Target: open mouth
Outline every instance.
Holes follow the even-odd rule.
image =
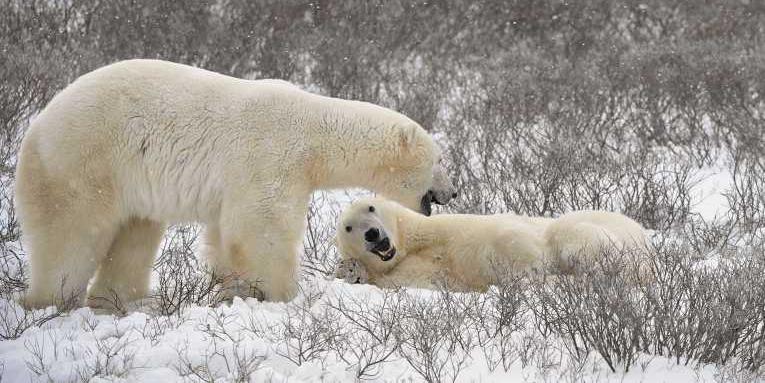
[[[383,240],[375,244],[369,251],[378,256],[383,261],[389,261],[395,256],[396,252],[396,248],[390,244],[390,240],[388,238],[384,238]]]
[[[392,246],[386,251],[382,251],[374,249],[371,250],[371,252],[378,256],[383,261],[388,261],[392,259],[395,255],[396,253],[396,248]]]

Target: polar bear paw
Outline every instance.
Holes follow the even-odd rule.
[[[368,275],[365,266],[359,261],[355,259],[344,259],[339,262],[335,271],[336,278],[342,279],[346,282],[352,284],[364,284],[368,283]]]

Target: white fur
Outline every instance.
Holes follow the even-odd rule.
[[[418,214],[394,202],[380,198],[367,198],[356,201],[343,212],[338,223],[337,245],[344,259],[354,259],[363,264],[370,283],[383,287],[405,286],[431,288],[435,279],[444,277],[451,283],[450,287],[460,290],[482,290],[502,276],[497,267],[509,266],[517,270],[532,268],[548,261],[561,261],[565,269],[578,257],[594,256],[609,248],[645,250],[646,240],[642,226],[622,214],[600,211],[585,211],[573,212],[556,219],[528,217],[509,214],[483,216],[477,215],[446,214],[427,217]],[[374,227],[387,235],[396,251],[395,256],[387,261],[367,250],[364,232]]]
[[[139,298],[146,293],[152,261],[166,223],[196,221],[207,224],[206,240],[210,261],[218,273],[237,275],[256,286],[268,300],[287,300],[294,296],[297,250],[303,235],[305,213],[310,194],[317,189],[359,187],[370,189],[416,209],[422,197],[432,186],[434,168],[439,158],[438,150],[428,134],[416,123],[399,113],[368,103],[324,97],[309,93],[282,81],[266,80],[248,81],[174,63],[152,60],[133,60],[116,63],[84,75],[60,92],[31,124],[22,144],[17,174],[16,195],[25,243],[31,258],[31,287],[24,303],[31,306],[45,306],[67,296],[82,297],[90,278],[96,274],[90,301],[108,293],[124,301]],[[249,289],[235,293],[250,295]]]

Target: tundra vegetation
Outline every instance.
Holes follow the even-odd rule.
[[[273,379],[265,366],[272,357],[299,366],[340,364],[358,379],[380,378],[391,363],[406,366],[424,381],[455,381],[478,368],[489,371],[534,370],[536,380],[597,380],[592,364],[620,373],[647,368],[660,357],[690,367],[715,366],[717,381],[757,381],[765,375],[765,43],[765,5],[759,1],[711,0],[700,4],[679,0],[485,1],[381,2],[242,0],[183,2],[167,0],[0,0],[0,233],[0,340],[22,343],[27,375],[53,381],[84,381],[94,377],[127,377],[151,364],[139,355],[166,342],[176,349],[174,373],[195,381]],[[169,233],[156,264],[154,292],[140,320],[99,319],[86,309],[68,312],[69,306],[27,312],[15,303],[27,284],[26,262],[12,200],[16,151],[30,120],[63,87],[83,73],[117,60],[138,57],[167,59],[243,78],[280,78],[325,95],[373,102],[402,112],[424,125],[439,141],[460,196],[438,212],[501,213],[555,216],[574,209],[606,209],[624,212],[651,231],[652,243],[648,273],[635,274],[632,255],[610,252],[566,276],[504,273],[502,283],[485,293],[451,293],[447,286],[435,292],[326,287],[338,258],[332,243],[335,219],[342,207],[335,192],[314,194],[304,244],[302,293],[275,316],[240,303],[208,309],[200,318],[199,307],[219,305],[218,277],[197,260],[197,227],[179,226]],[[197,343],[169,342],[169,333],[190,327]],[[59,329],[36,336],[33,329]],[[66,374],[57,366],[69,363]]]

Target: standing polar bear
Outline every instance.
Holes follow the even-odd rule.
[[[32,285],[23,302],[31,308],[55,304],[61,297],[83,299],[90,280],[95,274],[88,296],[88,303],[97,307],[101,297],[125,302],[141,298],[147,293],[153,260],[167,223],[193,221],[205,223],[209,261],[218,275],[235,275],[245,282],[230,287],[230,295],[250,296],[257,293],[267,300],[286,301],[296,293],[297,250],[303,236],[305,215],[311,193],[318,189],[354,187],[366,188],[428,214],[431,202],[446,203],[453,193],[451,185],[434,185],[434,178],[443,179],[438,173],[439,151],[431,138],[417,123],[394,111],[368,103],[324,97],[305,92],[285,82],[272,80],[247,81],[184,65],[154,60],[132,60],[115,63],[82,76],[54,97],[31,125],[22,143],[17,171],[16,196],[23,237],[30,255]]]
[[[433,287],[433,280],[444,276],[450,283],[450,287],[463,290],[484,290],[501,276],[495,267],[508,265],[515,269],[526,269],[542,265],[547,261],[559,263],[564,271],[575,262],[576,257],[593,256],[612,247],[622,250],[646,251],[646,238],[642,227],[636,222],[620,214],[602,211],[583,211],[573,212],[556,219],[519,216],[510,214],[490,215],[439,215],[430,217],[422,216],[392,201],[376,198],[357,200],[342,213],[338,223],[337,245],[344,259],[338,269],[337,276],[351,283],[367,282],[383,287],[405,286],[426,288]]]

